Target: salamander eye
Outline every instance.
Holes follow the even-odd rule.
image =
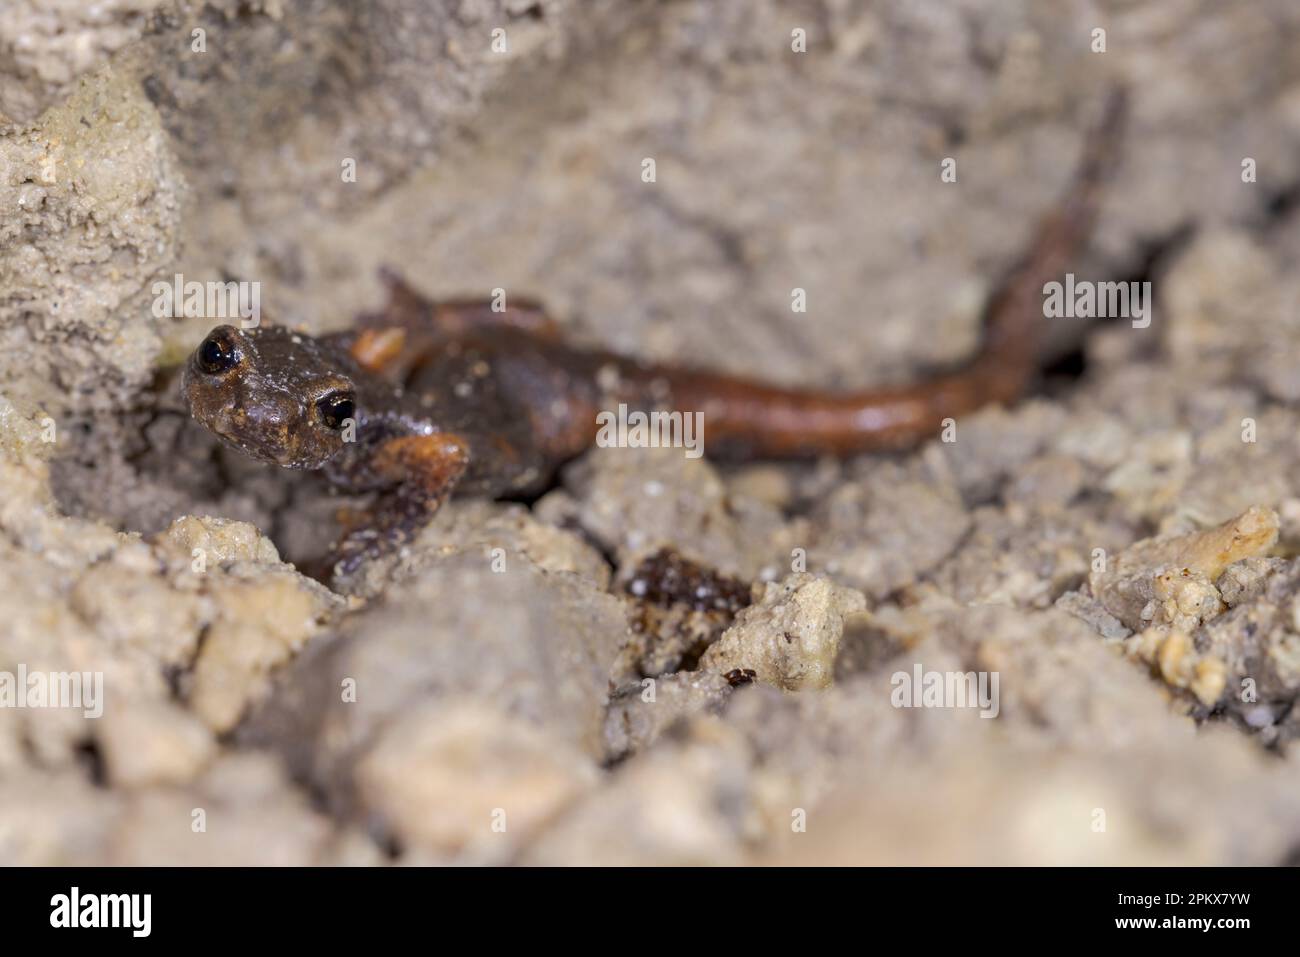
[[[239,362],[239,353],[231,337],[225,331],[219,330],[209,335],[199,346],[196,356],[197,364],[202,371],[213,375],[223,373],[234,367]]]
[[[316,405],[322,421],[328,428],[336,430],[343,428],[345,421],[354,418],[355,410],[355,402],[352,394],[345,392],[331,392],[319,399]]]

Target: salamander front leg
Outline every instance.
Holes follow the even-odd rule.
[[[368,511],[365,521],[350,528],[335,547],[334,581],[350,577],[365,561],[393,553],[414,539],[450,495],[467,468],[469,461],[468,445],[462,437],[452,433],[436,433],[431,435],[401,436],[390,439],[378,448],[372,466],[375,472],[390,485],[389,490],[381,494]]]

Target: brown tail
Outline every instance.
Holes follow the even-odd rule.
[[[1115,164],[1127,114],[1127,94],[1121,87],[1110,94],[1101,120],[1088,135],[1074,184],[1061,204],[1041,223],[1026,259],[1010,272],[990,299],[985,312],[985,337],[979,353],[961,370],[900,388],[840,394],[778,388],[747,380],[706,373],[658,370],[656,377],[669,383],[673,408],[704,412],[704,442],[709,451],[761,457],[794,457],[829,454],[841,456],[910,447],[938,434],[944,419],[971,412],[989,403],[1010,403],[1021,396],[1036,373],[1043,316],[1043,285],[1061,276],[1070,263],[1080,255],[1091,234],[1103,186]]]

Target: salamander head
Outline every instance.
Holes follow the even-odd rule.
[[[356,418],[356,389],[345,360],[341,361],[337,350],[309,336],[273,326],[243,331],[227,324],[211,330],[187,362],[181,387],[192,416],[228,444],[257,459],[289,468],[319,468],[343,448],[346,426]]]

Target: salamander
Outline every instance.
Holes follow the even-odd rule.
[[[558,467],[595,441],[598,413],[618,407],[702,412],[707,453],[730,458],[790,458],[906,449],[937,434],[942,422],[992,403],[1011,404],[1025,392],[1037,370],[1044,287],[1082,253],[1091,233],[1103,184],[1117,155],[1126,99],[1122,89],[1109,97],[1100,122],[1088,133],[1075,179],[1063,200],[1041,223],[1026,256],[995,289],[985,307],[983,345],[963,367],[904,387],[839,393],[780,387],[718,372],[642,362],[612,353],[569,345],[540,305],[518,301],[499,311],[483,301],[429,301],[389,272],[387,305],[346,332],[315,336],[268,324],[251,330],[221,324],[204,338],[185,365],[181,387],[192,416],[227,443],[257,459],[289,469],[320,469],[341,490],[375,493],[374,504],[345,530],[332,557],[335,577],[352,573],[363,560],[391,552],[414,537],[451,493],[496,497],[517,496],[542,488]]]

